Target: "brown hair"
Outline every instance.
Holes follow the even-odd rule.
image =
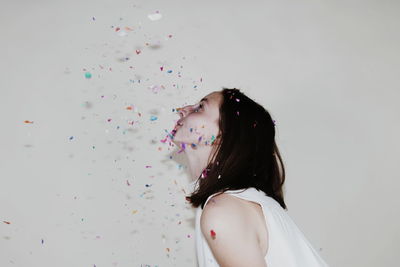
[[[191,195],[186,197],[193,207],[197,208],[199,205],[203,209],[205,202],[210,195],[228,190],[235,190],[253,187],[276,200],[282,208],[287,209],[284,199],[283,190],[283,186],[285,179],[285,169],[277,146],[275,140],[275,124],[270,115],[265,108],[245,95],[238,89],[223,88],[221,91],[223,99],[219,108],[220,114],[219,123],[220,135],[220,141],[216,146],[214,152],[210,155],[211,159],[204,170],[202,175],[199,176],[196,182],[196,189]]]

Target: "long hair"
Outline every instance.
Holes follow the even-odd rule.
[[[287,209],[284,199],[283,186],[285,179],[285,169],[277,146],[275,142],[275,124],[270,115],[265,108],[245,95],[238,89],[235,88],[231,89],[223,87],[221,91],[223,98],[222,102],[219,108],[220,115],[219,119],[220,141],[210,155],[207,165],[203,172],[198,178],[196,182],[196,189],[190,196],[186,196],[186,200],[190,202],[192,206],[196,208],[199,206],[203,209],[205,202],[210,195],[221,192],[221,194],[227,190],[234,190],[245,189],[253,187],[271,197],[277,201],[283,209]]]

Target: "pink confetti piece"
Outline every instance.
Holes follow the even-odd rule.
[[[201,178],[206,178],[208,175],[208,169],[204,169],[202,173]]]
[[[212,230],[210,230],[210,232],[212,239],[216,239],[216,233]]]

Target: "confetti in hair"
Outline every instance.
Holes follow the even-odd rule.
[[[215,141],[216,140],[214,135],[212,135],[211,142],[212,145]]]
[[[204,169],[201,175],[201,178],[206,178],[208,175],[208,169],[206,169],[208,168]]]

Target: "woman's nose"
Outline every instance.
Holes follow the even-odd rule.
[[[179,114],[180,118],[183,118],[185,113],[184,112],[184,108],[180,108],[179,110]]]
[[[183,117],[186,116],[189,111],[189,108],[192,106],[186,106],[184,107],[179,109],[179,115],[181,119]]]

